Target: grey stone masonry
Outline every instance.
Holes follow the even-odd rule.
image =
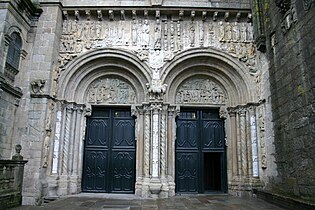
[[[270,0],[266,2],[265,13],[265,19],[268,56],[270,64],[271,99],[275,136],[276,161],[278,166],[278,176],[272,180],[269,192],[274,194],[278,194],[311,203],[315,202],[315,136],[315,73],[314,69],[315,63],[315,2],[306,0],[286,0],[276,1]]]

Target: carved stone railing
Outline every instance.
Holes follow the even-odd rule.
[[[16,148],[17,154],[12,157],[12,160],[0,160],[0,208],[3,209],[8,209],[8,208],[21,205],[22,201],[22,187],[23,179],[24,165],[29,161],[23,160],[23,158],[20,154],[21,146],[17,144]]]

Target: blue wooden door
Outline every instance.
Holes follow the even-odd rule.
[[[84,151],[84,162],[82,184],[82,191],[87,192],[107,192],[130,193],[134,193],[135,181],[135,153],[136,149],[135,140],[135,122],[131,115],[130,109],[116,109],[94,108],[91,117],[88,118]]]
[[[215,109],[204,109],[200,110],[182,110],[177,120],[177,125],[175,149],[175,169],[176,193],[203,193],[209,191],[219,191],[226,192],[227,187],[226,174],[225,142],[224,127],[224,123],[219,117],[219,112]]]

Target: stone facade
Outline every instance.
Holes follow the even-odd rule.
[[[53,197],[81,193],[83,162],[83,152],[87,117],[91,115],[94,106],[129,107],[136,120],[135,130],[136,140],[136,171],[135,194],[144,197],[167,197],[175,195],[175,160],[176,118],[183,107],[210,108],[220,109],[220,116],[225,122],[228,190],[231,194],[245,196],[252,195],[252,190],[259,188],[270,189],[278,175],[274,154],[274,131],[271,106],[272,94],[269,88],[269,63],[261,45],[257,44],[254,34],[257,19],[253,19],[249,0],[223,1],[199,0],[192,6],[190,1],[147,0],[141,1],[72,1],[74,0],[27,2],[31,14],[21,11],[21,1],[15,0],[11,2],[0,1],[0,18],[7,21],[1,22],[1,48],[0,77],[4,73],[7,51],[5,38],[11,35],[13,27],[22,38],[22,46],[23,56],[13,85],[4,78],[0,85],[6,84],[16,91],[10,97],[21,98],[18,104],[7,97],[1,97],[1,113],[7,114],[0,122],[5,126],[6,134],[1,134],[0,150],[5,154],[2,158],[10,157],[13,144],[21,144],[23,148],[23,157],[29,161],[25,168],[23,192],[23,204],[39,205],[44,197]]]

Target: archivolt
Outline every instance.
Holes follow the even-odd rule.
[[[176,92],[183,81],[193,77],[207,77],[220,84],[226,91],[228,98],[227,106],[234,106],[248,103],[254,101],[255,86],[255,82],[253,77],[249,75],[249,69],[241,62],[225,53],[212,49],[206,48],[208,49],[195,49],[186,51],[174,57],[173,61],[162,70],[162,82],[169,85],[166,95],[170,103],[175,103]]]
[[[99,50],[93,50],[71,61],[66,67],[65,71],[62,72],[59,80],[58,91],[58,98],[79,103],[85,103],[86,99],[84,98],[87,89],[90,84],[97,79],[107,77],[123,79],[133,87],[136,93],[138,103],[142,102],[146,100],[145,95],[145,91],[146,89],[145,84],[150,81],[149,67],[142,62],[134,55],[127,51],[115,49],[103,49]]]

